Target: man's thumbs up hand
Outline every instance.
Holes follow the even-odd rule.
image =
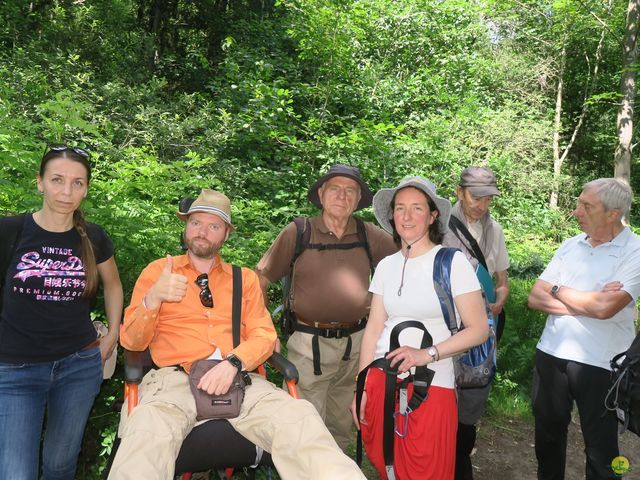
[[[173,272],[173,259],[171,255],[167,255],[167,260],[161,274],[156,282],[145,296],[145,304],[148,309],[153,309],[159,307],[162,302],[167,302],[176,303],[181,301],[186,294],[187,288],[187,277]]]
[[[170,274],[172,273],[173,265],[173,259],[171,255],[167,255],[166,260],[165,266],[163,270],[163,274]]]

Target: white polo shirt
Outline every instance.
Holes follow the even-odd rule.
[[[588,243],[586,234],[580,234],[565,241],[539,278],[554,285],[566,286],[583,291],[599,291],[608,282],[621,281],[624,289],[631,296],[632,301],[611,318],[604,320],[583,316],[559,315],[549,315],[537,348],[555,357],[579,362],[603,368],[610,369],[609,362],[613,356],[627,349],[635,338],[635,303],[640,293],[640,238],[627,227],[610,242],[594,247]]]

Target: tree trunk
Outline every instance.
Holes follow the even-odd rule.
[[[561,55],[556,96],[556,102],[554,119],[553,140],[553,186],[549,202],[549,208],[556,209],[558,205],[558,200],[559,180],[561,171],[561,167],[564,159],[560,155],[560,136],[562,108],[562,98],[564,86],[564,73],[566,62],[566,46],[563,45]]]
[[[634,105],[636,70],[635,63],[637,59],[637,41],[640,13],[640,0],[629,0],[623,48],[623,68],[620,85],[621,101],[617,117],[617,130],[619,139],[614,158],[615,168],[614,173],[615,177],[630,182],[630,176],[632,144]]]
[[[560,147],[561,123],[562,109],[563,81],[567,58],[566,43],[563,46],[561,53],[559,78],[558,83],[554,121],[553,142],[553,181],[552,190],[549,201],[550,208],[555,209],[558,207],[558,194],[560,187],[560,182],[562,166],[576,140],[578,134],[585,120],[589,105],[589,99],[591,95],[599,73],[599,66],[602,59],[602,52],[604,44],[605,35],[608,29],[608,25],[598,18],[602,24],[602,28],[599,41],[595,52],[594,67],[589,79],[586,84],[584,98],[580,115],[569,140],[561,154]],[[607,7],[607,18],[610,18],[613,4],[613,0],[609,0]]]

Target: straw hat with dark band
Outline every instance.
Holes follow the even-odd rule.
[[[231,214],[230,201],[228,197],[221,193],[210,189],[203,189],[197,198],[193,202],[186,213],[178,211],[176,214],[183,222],[186,222],[188,218],[192,213],[199,212],[209,213],[219,216],[230,228],[232,232],[235,228],[231,222]]]

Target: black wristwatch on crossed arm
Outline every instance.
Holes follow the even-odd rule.
[[[553,285],[550,291],[550,293],[553,297],[557,297],[556,296],[561,287],[560,285]]]

